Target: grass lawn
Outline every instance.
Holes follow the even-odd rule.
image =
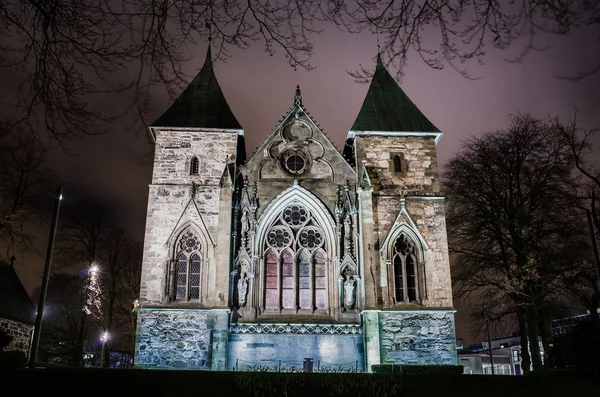
[[[436,375],[314,374],[294,374],[176,371],[169,370],[48,368],[32,370],[3,371],[0,376],[2,388],[8,395],[77,397],[96,396],[138,396],[142,397],[159,396],[187,397],[192,396],[230,396],[234,397],[253,396],[317,397],[324,396],[386,396],[485,397],[546,396],[577,397],[581,396],[600,397],[600,387],[576,378],[544,376]]]

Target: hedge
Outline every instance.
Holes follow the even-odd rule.
[[[463,365],[415,365],[393,364],[380,364],[378,365],[372,365],[372,371],[376,374],[400,374],[404,373],[409,374],[463,374]]]

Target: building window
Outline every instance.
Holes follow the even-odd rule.
[[[294,175],[301,175],[307,172],[310,168],[310,157],[308,154],[301,150],[288,149],[282,153],[281,158],[281,164],[284,170],[288,173]]]
[[[318,223],[312,216],[309,210],[298,204],[293,204],[286,207],[266,235],[264,243],[264,292],[264,308],[269,309],[279,309],[307,310],[311,311],[328,308],[327,291],[327,253],[324,248],[325,244],[324,232]]]
[[[400,173],[403,171],[402,162],[402,158],[400,157],[401,156],[397,154],[393,156],[393,166],[394,172],[399,173]]]
[[[196,236],[191,231],[183,234],[179,241],[179,251],[176,257],[176,261],[175,294],[175,298],[179,300],[200,300],[200,291],[202,263],[202,247]]]
[[[193,157],[191,161],[190,168],[190,174],[193,175],[197,175],[199,174],[200,162],[198,158],[197,157]]]
[[[394,288],[395,294],[395,299],[397,303],[403,302],[408,303],[417,301],[418,293],[417,273],[416,270],[417,261],[415,251],[415,244],[406,234],[402,233],[396,240],[393,247]]]

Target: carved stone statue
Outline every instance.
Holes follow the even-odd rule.
[[[355,289],[356,281],[352,275],[348,274],[344,283],[344,306],[346,310],[354,308],[355,302]]]
[[[238,294],[238,306],[241,307],[245,306],[248,287],[248,276],[246,272],[245,272],[241,274],[237,284]]]
[[[242,236],[246,236],[244,235],[249,231],[250,227],[250,222],[249,218],[248,213],[247,211],[243,211],[241,222],[241,226]]]

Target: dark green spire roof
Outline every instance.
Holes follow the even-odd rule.
[[[158,118],[151,126],[158,127],[216,128],[229,129],[242,129],[231,110],[222,92],[215,75],[212,64],[210,43],[205,62],[199,73],[163,115]]]
[[[383,65],[381,58],[378,53],[376,69],[367,94],[356,120],[350,130],[357,131],[388,131],[411,132],[440,132],[438,128],[430,122],[404,92]]]

